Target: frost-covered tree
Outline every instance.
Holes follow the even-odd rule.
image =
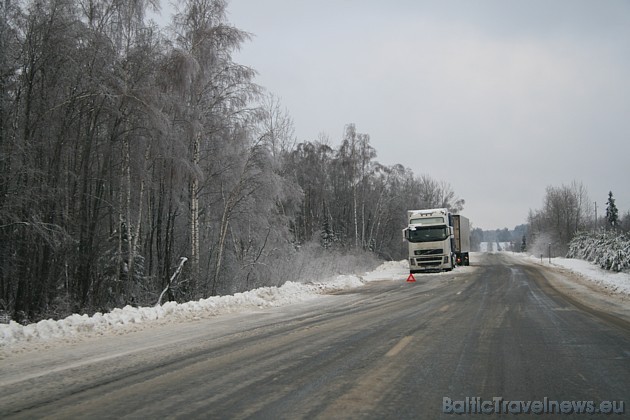
[[[620,229],[627,234],[628,233],[630,233],[630,210],[629,210],[621,217],[620,222]]]
[[[609,191],[606,210],[606,220],[609,227],[614,229],[618,227],[619,219],[618,210],[616,206],[612,191]]]
[[[316,240],[328,248],[334,242],[334,249],[351,249],[372,251],[386,258],[402,258],[404,249],[401,245],[400,231],[406,224],[406,211],[410,209],[437,207],[445,207],[455,211],[462,210],[464,201],[456,196],[449,184],[438,181],[426,174],[418,177],[411,170],[400,165],[386,166],[376,162],[376,151],[369,143],[369,135],[357,132],[355,125],[350,124],[345,127],[340,146],[334,149],[325,140],[301,143],[290,153],[286,154],[284,165],[287,176],[293,177],[305,195],[292,228],[296,243],[301,244]]]
[[[228,0],[181,0],[168,30],[156,27],[145,19],[145,11],[157,8],[158,0],[0,0],[0,304],[17,319],[33,320],[76,312],[104,311],[125,303],[154,304],[165,289],[169,299],[193,299],[266,285],[276,285],[296,277],[290,260],[307,241],[325,252],[370,250],[386,258],[401,258],[400,230],[404,225],[406,209],[427,205],[460,209],[463,201],[456,198],[450,186],[426,176],[420,179],[401,165],[387,167],[375,161],[376,152],[369,143],[369,137],[348,126],[338,149],[324,141],[295,144],[293,121],[272,95],[260,100],[261,88],[254,83],[255,70],[237,63],[232,56],[250,35],[228,24]],[[323,228],[326,244],[334,243],[333,250],[322,250],[317,240]]]
[[[568,244],[577,232],[585,229],[592,218],[591,207],[591,201],[583,184],[575,181],[568,185],[563,185],[559,187],[547,186],[542,209],[534,211],[530,210],[529,218],[528,244],[535,249],[538,245],[546,247],[551,243],[553,247],[563,253],[568,249]]]
[[[166,33],[145,20],[145,11],[160,4],[154,0],[25,0],[0,2],[0,299],[9,311],[32,320],[60,313],[103,310],[134,300],[139,304],[154,303],[184,257],[189,258],[175,299],[204,296],[206,283],[215,277],[225,279],[223,290],[232,290],[232,273],[266,265],[272,250],[282,255],[290,247],[287,218],[279,216],[276,202],[289,202],[281,175],[273,169],[267,151],[257,146],[255,96],[259,90],[252,80],[256,71],[233,61],[232,54],[249,35],[227,24],[227,2],[222,0],[190,0],[180,3],[170,32]],[[268,278],[248,276],[245,284],[264,283]]]
[[[498,229],[497,228],[496,233],[497,241],[500,242],[510,242],[512,238],[511,237],[510,233],[507,228],[503,228],[502,230]]]
[[[260,126],[261,133],[260,137],[267,146],[274,160],[279,160],[283,154],[287,153],[294,149],[296,141],[295,134],[294,122],[287,109],[282,107],[281,103],[279,98],[269,92],[262,98]]]
[[[586,260],[597,264],[603,269],[620,272],[630,268],[630,237],[616,231],[602,231],[594,233],[588,232],[583,232],[575,236],[573,240],[571,241],[567,255],[568,258],[577,258]]]
[[[202,277],[200,270],[201,254],[201,236],[202,216],[204,212],[203,192],[212,182],[212,173],[231,170],[213,159],[221,142],[231,140],[235,124],[240,124],[245,116],[243,110],[256,91],[252,81],[254,70],[237,64],[232,59],[232,55],[248,37],[246,33],[228,24],[226,20],[227,4],[226,0],[186,0],[174,18],[172,29],[176,32],[174,47],[170,52],[169,62],[172,91],[178,99],[174,117],[174,128],[181,137],[185,138],[188,145],[189,184],[188,189],[189,235],[191,260],[190,267],[194,283]],[[221,228],[221,235],[225,235],[225,229]]]
[[[414,208],[446,208],[455,213],[462,211],[466,200],[457,197],[450,184],[444,181],[439,181],[427,174],[423,174],[416,178],[416,182],[418,189],[418,198],[421,202]]]

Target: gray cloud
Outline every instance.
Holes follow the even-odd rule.
[[[233,24],[256,35],[242,50],[236,59],[259,70],[259,83],[282,98],[295,120],[299,141],[314,140],[323,131],[335,141],[339,140],[345,123],[354,122],[359,131],[369,134],[383,164],[403,163],[419,174],[426,173],[449,182],[467,202],[466,211],[476,226],[489,229],[525,223],[528,209],[540,207],[546,186],[581,180],[602,209],[608,190],[614,191],[620,211],[630,210],[630,189],[624,183],[630,177],[627,136],[630,131],[630,86],[627,81],[630,68],[630,3],[621,1],[527,1],[450,1],[418,2],[324,1],[316,2],[231,0],[230,19]]]

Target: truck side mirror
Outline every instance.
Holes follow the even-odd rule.
[[[449,226],[450,237],[453,238],[454,238],[454,230],[452,226]]]

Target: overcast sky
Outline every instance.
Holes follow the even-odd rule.
[[[465,213],[476,227],[487,229],[510,227],[526,222],[529,209],[541,209],[546,186],[583,182],[602,216],[608,191],[612,190],[621,214],[630,209],[630,1],[442,0],[427,1],[413,0],[374,1],[370,0],[230,0],[228,20],[235,26],[254,35],[234,59],[258,71],[257,83],[280,98],[294,120],[298,141],[316,140],[321,132],[329,136],[334,147],[340,143],[345,125],[354,122],[359,132],[368,134],[382,164],[404,164],[418,175],[426,174],[449,183],[459,197],[466,199]]]

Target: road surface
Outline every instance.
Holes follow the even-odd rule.
[[[7,356],[0,364],[0,418],[258,418],[262,419],[329,418],[462,418],[447,411],[480,410],[480,403],[489,401],[512,413],[523,408],[513,401],[558,401],[557,411],[562,401],[593,401],[598,410],[602,401],[624,402],[626,416],[630,402],[630,322],[601,307],[594,309],[572,296],[566,296],[547,269],[500,254],[482,254],[471,268],[446,274],[416,275],[418,282],[384,281],[304,304],[152,328],[130,334],[93,338],[72,344]],[[598,418],[574,413],[564,418]],[[469,406],[461,404],[469,397]]]

